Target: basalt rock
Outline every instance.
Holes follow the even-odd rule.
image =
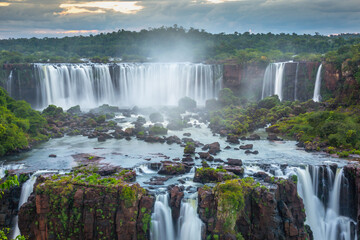
[[[172,217],[174,222],[176,222],[178,219],[180,215],[180,212],[181,202],[184,196],[184,192],[183,191],[184,189],[178,186],[173,186],[169,191],[170,198],[170,202],[169,204],[172,211]]]
[[[236,159],[228,158],[227,160],[227,164],[229,165],[242,166],[242,160],[238,159]]]
[[[216,182],[220,182],[231,179],[237,178],[237,177],[234,173],[226,171],[225,169],[203,168],[205,167],[201,168],[197,168],[195,172],[195,175],[193,180],[194,182],[207,183]]]
[[[50,176],[46,177],[39,177],[35,185],[35,192],[30,196],[29,201],[22,206],[19,213],[19,227],[22,234],[28,236],[28,239],[104,239],[121,239],[128,240],[145,239],[150,239],[149,234],[151,215],[151,211],[154,204],[154,198],[146,193],[138,184],[131,184],[123,182],[116,184],[109,185],[93,184],[76,182],[68,176],[56,179]]]
[[[215,154],[221,151],[220,148],[220,144],[217,142],[215,142],[211,144],[207,144],[201,149],[204,150],[208,150],[209,153],[213,155],[217,155]]]
[[[184,164],[177,162],[166,161],[162,161],[162,164],[160,169],[158,172],[158,174],[169,175],[177,175],[186,173],[188,170],[185,164]]]
[[[228,135],[227,138],[226,142],[228,142],[232,144],[240,144],[240,142],[237,136],[233,135]]]
[[[205,224],[205,231],[204,236],[213,239],[216,235],[219,240],[236,239],[242,238],[252,240],[259,240],[266,239],[273,240],[278,239],[301,240],[309,239],[309,236],[305,230],[305,217],[304,206],[302,200],[297,193],[296,186],[291,180],[285,180],[274,184],[272,191],[265,187],[261,187],[251,179],[244,179],[240,180],[233,180],[223,183],[219,183],[212,189],[206,186],[198,190],[199,196],[199,216]]]
[[[252,149],[253,148],[253,144],[245,144],[247,145],[243,145],[239,147],[239,148],[243,150]]]

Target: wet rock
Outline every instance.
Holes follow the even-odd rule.
[[[227,149],[231,149],[231,147],[230,146],[227,146],[223,149],[229,150]]]
[[[305,230],[305,214],[303,210],[304,206],[302,201],[297,193],[296,186],[292,181],[286,180],[280,182],[273,185],[274,190],[270,191],[264,187],[258,187],[256,183],[242,180],[232,180],[234,181],[218,184],[215,188],[216,190],[206,186],[198,190],[199,200],[199,217],[205,224],[205,236],[216,234],[220,239],[238,239],[236,234],[229,234],[235,230],[247,239],[256,240],[268,239],[271,240],[283,239],[296,240],[302,240],[309,239],[309,236]],[[240,188],[241,190],[241,197],[244,204],[240,209],[234,210],[237,207],[230,202],[224,202],[227,196],[238,196]]]
[[[190,137],[191,135],[191,133],[184,133],[183,136]]]
[[[187,170],[184,164],[176,162],[166,161],[162,161],[162,165],[159,171],[158,170],[158,174],[171,175],[175,175],[184,174],[186,171]]]
[[[220,182],[231,179],[236,178],[238,177],[233,173],[232,172],[228,172],[224,169],[204,168],[197,168],[195,172],[195,175],[193,181],[196,182],[205,183],[216,182]]]
[[[223,160],[219,158],[215,158],[214,161],[215,162],[220,163],[218,162],[222,163],[225,162]]]
[[[159,122],[163,122],[164,121],[164,117],[160,114],[162,113],[155,112],[157,113],[153,113],[149,115],[149,118],[151,122],[155,123]]]
[[[201,149],[204,150],[208,150],[209,153],[213,155],[217,155],[215,154],[221,151],[220,148],[220,144],[217,142],[215,142],[211,144],[207,144]]]
[[[181,142],[180,138],[179,138],[176,136],[170,136],[166,138],[166,142],[167,144],[171,144],[175,143],[177,144],[181,144]]]
[[[151,163],[147,166],[152,170],[158,171],[161,167],[162,163],[154,162],[156,163]]]
[[[227,164],[230,165],[238,166],[242,166],[242,160],[238,159],[236,159],[228,158],[227,160]]]
[[[149,182],[144,182],[145,184],[152,185],[164,185],[164,182],[172,178],[171,176],[162,177],[156,176],[154,177],[152,177]]]
[[[247,145],[243,145],[239,147],[239,148],[243,150],[252,149],[253,148],[253,144],[245,144]]]
[[[70,179],[59,183],[50,177],[43,180],[40,176],[35,185],[37,190],[30,196],[29,201],[22,206],[19,213],[19,227],[22,234],[27,236],[31,239],[54,239],[59,235],[62,239],[149,239],[150,220],[151,210],[154,204],[154,198],[146,193],[138,184],[132,184],[120,183],[117,185],[109,187],[101,185],[73,184]],[[53,204],[54,199],[59,199],[59,204]],[[63,224],[64,218],[68,219],[67,224]],[[67,186],[71,186],[71,191],[68,190]],[[65,187],[58,187],[61,183]]]
[[[225,166],[223,167],[226,171],[231,172],[239,176],[242,176],[244,173],[244,169],[242,167],[236,166]]]
[[[214,157],[209,154],[211,153],[207,152],[200,152],[198,153],[201,159],[204,159],[208,161],[213,161],[214,159]]]
[[[184,196],[184,194],[183,189],[182,189],[178,186],[173,186],[169,191],[170,198],[170,202],[169,204],[172,211],[172,217],[174,222],[176,222],[178,219],[180,215],[180,212],[181,202]]]
[[[144,139],[145,142],[156,143],[156,142],[159,143],[164,143],[166,141],[163,137],[151,135],[147,135],[149,136],[145,136]]]
[[[269,133],[267,139],[273,141],[283,141],[283,139],[277,137],[277,135],[273,133]]]
[[[52,158],[56,158],[58,156],[55,154],[50,154],[49,157]]]
[[[253,154],[257,155],[259,152],[257,150],[253,151],[247,150],[246,149],[245,154]]]
[[[248,140],[252,140],[252,141],[256,140],[260,140],[260,136],[257,134],[253,134],[251,135],[246,139]]]
[[[232,144],[240,144],[240,141],[239,141],[237,136],[233,135],[228,135],[227,138],[226,142],[228,142]]]

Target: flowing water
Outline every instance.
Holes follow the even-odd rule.
[[[306,214],[306,223],[311,227],[315,240],[355,240],[357,239],[355,227],[357,222],[347,216],[342,215],[340,211],[340,204],[341,188],[345,188],[344,183],[346,179],[343,174],[343,170],[340,169],[334,174],[328,165],[324,172],[324,167],[314,166],[308,166],[304,169],[298,168],[297,170],[299,195],[301,196],[304,202]],[[324,192],[321,195],[319,188],[323,186],[328,189],[328,193]],[[320,170],[322,170],[323,176],[319,174]],[[323,175],[328,175],[326,179]]]
[[[321,93],[320,95],[321,84],[322,64],[320,64],[320,65],[317,72],[315,84],[313,97],[313,101],[316,102],[320,102],[321,100]]]
[[[283,84],[284,72],[285,66],[287,62],[280,62],[278,63],[272,63],[268,65],[265,71],[263,83],[262,94],[262,99],[266,97],[274,95],[278,95],[278,96],[281,102],[283,98]]]
[[[40,98],[38,105],[39,108],[44,108],[50,104],[60,106],[65,109],[79,104],[84,109],[88,109],[96,107],[103,104],[107,104],[117,106],[160,106],[164,105],[171,106],[176,106],[179,99],[186,96],[192,98],[200,105],[205,105],[205,101],[209,99],[216,98],[218,92],[222,86],[222,69],[220,65],[214,65],[187,63],[123,63],[119,64],[34,64],[38,74]]]

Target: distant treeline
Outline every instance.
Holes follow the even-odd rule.
[[[222,33],[214,34],[201,30],[192,28],[188,29],[175,25],[171,27],[165,27],[143,30],[138,32],[121,30],[109,33],[101,33],[97,35],[56,38],[29,38],[0,40],[0,63],[56,62],[78,62],[82,58],[87,58],[95,62],[106,62],[115,58],[120,58],[124,61],[172,60],[179,61],[219,61],[231,59],[240,63],[245,62],[261,62],[265,63],[290,59],[299,60],[310,60],[317,61],[327,57],[323,54],[333,51],[337,51],[343,47],[345,52],[352,46],[360,43],[360,35],[354,34],[345,34],[334,36],[313,35],[283,34],[275,34],[271,33],[263,34],[238,33],[228,34]]]

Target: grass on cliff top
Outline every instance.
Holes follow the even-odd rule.
[[[260,183],[256,183],[253,178],[249,177],[242,179],[235,179],[226,181],[218,184],[213,188],[216,198],[218,202],[218,212],[217,218],[223,225],[224,232],[237,233],[236,225],[236,221],[240,215],[244,214],[243,212],[245,205],[245,194],[251,191],[257,187],[260,187]]]

